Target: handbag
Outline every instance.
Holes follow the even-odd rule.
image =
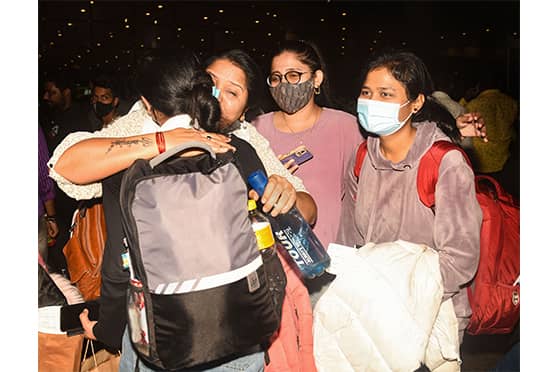
[[[113,354],[104,349],[97,352],[94,351],[93,340],[87,339],[86,346],[83,359],[81,363],[80,372],[119,372],[120,355],[120,351],[118,354]],[[91,347],[92,355],[86,358],[89,347]]]
[[[86,301],[97,299],[100,295],[101,279],[101,269],[102,259],[106,238],[106,229],[104,212],[102,203],[97,200],[92,201],[81,202],[74,214],[71,229],[71,235],[63,250],[66,260],[71,283],[77,286]]]

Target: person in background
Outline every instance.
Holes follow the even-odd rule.
[[[107,75],[99,75],[93,82],[91,101],[92,109],[97,119],[96,123],[97,125],[93,128],[96,130],[106,127],[114,122],[120,115],[117,110],[120,102],[118,87],[114,79]]]
[[[417,195],[417,169],[421,158],[436,140],[451,141],[433,121],[417,121],[416,117],[427,103],[426,95],[431,89],[431,79],[426,66],[416,55],[406,52],[395,52],[380,55],[367,64],[357,107],[360,125],[368,132],[374,134],[367,139],[367,151],[358,180],[352,171],[355,163],[355,150],[346,176],[341,221],[337,242],[348,246],[363,245],[369,242],[379,243],[395,241],[399,239],[429,246],[438,251],[441,275],[444,289],[443,301],[451,297],[458,321],[460,342],[470,317],[471,313],[465,286],[472,279],[478,267],[482,213],[476,197],[474,175],[462,154],[457,151],[449,151],[441,161],[436,189],[436,213],[421,203]]]
[[[48,258],[48,238],[55,239],[59,232],[56,218],[55,197],[55,186],[53,180],[48,177],[49,171],[47,165],[49,157],[46,141],[42,128],[38,125],[38,250],[41,257],[46,262]]]
[[[88,107],[74,100],[72,91],[73,82],[67,74],[49,75],[44,80],[43,102],[48,108],[40,112],[45,114],[38,116],[45,135],[49,154],[52,154],[57,145],[70,133],[78,131],[88,131],[92,130],[87,118]],[[55,202],[57,210],[57,221],[59,232],[54,244],[49,250],[48,258],[45,257],[49,268],[66,276],[67,264],[63,253],[63,249],[69,238],[72,218],[77,205],[77,201],[69,197],[55,185]]]
[[[487,174],[493,177],[508,191],[514,196],[519,197],[519,158],[518,113],[519,109],[518,102],[513,98],[500,90],[502,83],[498,81],[499,73],[490,69],[483,69],[478,72],[478,82],[475,87],[478,95],[465,104],[466,110],[478,112],[482,115],[486,124],[486,132],[491,141],[485,142],[477,138],[473,138],[472,149],[472,159],[475,169],[478,173]]]
[[[474,137],[480,137],[484,142],[488,141],[486,134],[486,127],[482,115],[478,112],[468,112],[466,108],[458,102],[453,99],[452,96],[456,90],[455,86],[463,79],[457,74],[451,74],[443,70],[438,69],[434,83],[435,89],[430,95],[436,100],[438,104],[445,108],[451,115],[455,121],[455,126],[459,132],[459,137],[455,138],[455,142],[469,152],[471,150]],[[454,125],[454,120],[448,120],[449,124]],[[453,138],[447,131],[446,134]]]

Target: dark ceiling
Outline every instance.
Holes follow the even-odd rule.
[[[508,75],[518,74],[519,54],[519,1],[460,1],[410,1],[404,2],[352,1],[213,1],[39,1],[39,67],[42,72],[50,70],[71,70],[83,78],[99,70],[126,71],[133,67],[137,54],[146,48],[192,48],[205,57],[221,49],[241,48],[249,52],[261,63],[264,70],[267,65],[269,46],[286,37],[292,37],[313,40],[319,45],[330,66],[330,72],[341,80],[356,67],[360,68],[369,54],[387,46],[413,50],[431,64],[447,61],[455,64],[480,63],[507,65]]]

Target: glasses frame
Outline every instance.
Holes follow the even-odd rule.
[[[288,84],[295,85],[299,84],[301,80],[303,74],[310,73],[314,73],[311,71],[300,72],[295,70],[290,70],[292,71],[289,71],[284,74],[280,74],[279,72],[275,72],[271,74],[266,78],[266,82],[269,87],[275,87],[277,86],[285,80]],[[298,78],[296,82],[290,82],[287,78],[287,74],[291,74],[294,73],[298,75]],[[280,78],[279,83],[275,84],[277,85],[272,85],[270,78],[273,76],[279,76]]]

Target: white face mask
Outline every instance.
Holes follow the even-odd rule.
[[[399,110],[410,102],[410,100],[401,105],[400,104],[360,98],[357,101],[357,112],[360,125],[368,132],[376,134],[380,136],[386,136],[394,133],[400,129],[411,116],[413,113],[412,111],[407,118],[400,122],[399,119]]]

